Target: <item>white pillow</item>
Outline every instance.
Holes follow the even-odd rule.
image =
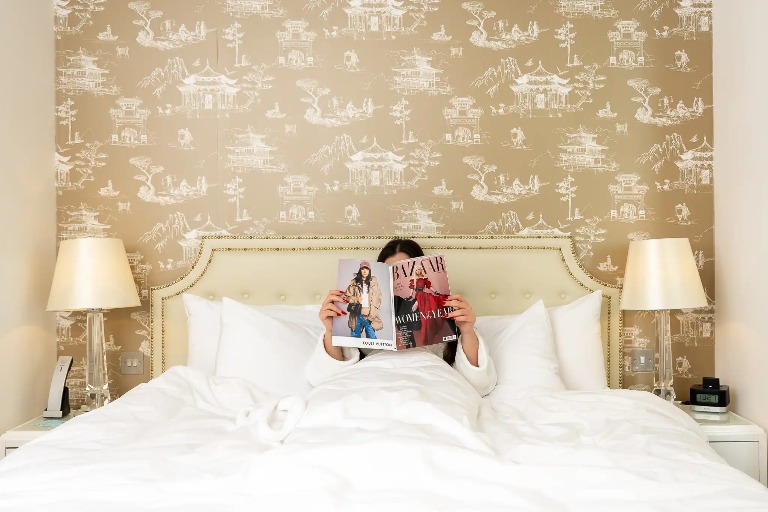
[[[192,294],[183,294],[182,297],[188,320],[188,354],[187,365],[210,374],[214,374],[220,338],[222,302],[211,300]],[[286,305],[269,305],[267,306],[248,306],[280,319],[308,325],[319,325],[318,313],[319,305],[290,306]]]
[[[587,391],[602,390],[608,387],[601,329],[602,292],[599,290],[565,305],[553,307],[547,309],[553,330],[557,355],[559,363],[559,373],[566,389]]]
[[[476,328],[485,341],[497,372],[497,385],[492,394],[517,391],[523,389],[533,389],[549,391],[563,391],[565,387],[558,374],[558,363],[555,350],[553,335],[543,302],[539,300],[531,306],[523,313],[518,315],[477,317]]]
[[[265,391],[279,395],[285,395],[308,392],[311,387],[305,376],[305,367],[324,329],[320,321],[316,319],[313,325],[281,318],[264,312],[264,308],[256,308],[241,304],[225,297],[222,302],[221,325],[221,334],[216,362],[216,376],[243,378],[255,384]]]

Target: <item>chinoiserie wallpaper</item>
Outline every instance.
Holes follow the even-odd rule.
[[[147,0],[54,0],[57,43],[57,169],[59,240],[81,236],[116,236],[124,239],[144,308],[110,312],[106,319],[113,396],[149,378],[148,371],[138,376],[119,375],[119,354],[129,351],[149,353],[147,288],[179,278],[193,263],[200,237],[207,234],[368,234],[414,236],[428,234],[570,234],[583,266],[606,282],[620,283],[628,242],[634,238],[689,237],[711,304],[706,309],[672,312],[673,354],[677,395],[686,399],[689,387],[714,371],[712,37],[712,0]],[[655,348],[652,315],[634,314],[625,317],[625,387],[650,390],[654,376],[633,364],[632,351]],[[59,352],[76,357],[70,385],[76,400],[82,397],[85,319],[74,312],[58,314]]]

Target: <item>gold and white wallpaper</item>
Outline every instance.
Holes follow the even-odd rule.
[[[200,237],[207,234],[320,234],[417,236],[427,234],[570,234],[583,266],[608,283],[620,283],[629,239],[690,237],[712,307],[672,313],[676,392],[685,399],[689,386],[714,371],[714,352],[712,46],[712,0],[147,0],[54,0],[56,41],[58,240],[81,236],[116,236],[124,239],[144,308],[108,313],[106,322],[113,393],[119,394],[149,377],[119,375],[119,354],[130,350],[149,354],[147,288],[179,278],[193,263]],[[650,390],[653,374],[633,368],[630,351],[655,348],[651,314],[632,314],[625,317],[625,386]],[[63,313],[58,316],[59,351],[78,360],[71,383],[77,399],[84,353],[84,317]]]

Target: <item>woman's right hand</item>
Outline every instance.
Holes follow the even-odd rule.
[[[344,292],[339,290],[330,290],[320,308],[319,317],[325,328],[327,334],[332,331],[332,321],[335,317],[348,314],[347,312],[340,309],[334,302],[347,302]]]

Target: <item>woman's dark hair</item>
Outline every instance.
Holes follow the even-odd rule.
[[[354,278],[355,282],[362,287],[363,284],[370,286],[372,275],[369,268],[369,273],[367,277],[365,278],[365,282],[363,282],[362,271],[362,267],[356,274]]]
[[[401,252],[407,255],[411,258],[419,257],[425,255],[423,250],[419,244],[415,241],[410,239],[393,239],[386,244],[379,253],[377,260],[379,262],[383,262],[390,257]],[[452,366],[454,364],[457,350],[458,340],[446,342],[443,353],[443,358],[445,362]]]

